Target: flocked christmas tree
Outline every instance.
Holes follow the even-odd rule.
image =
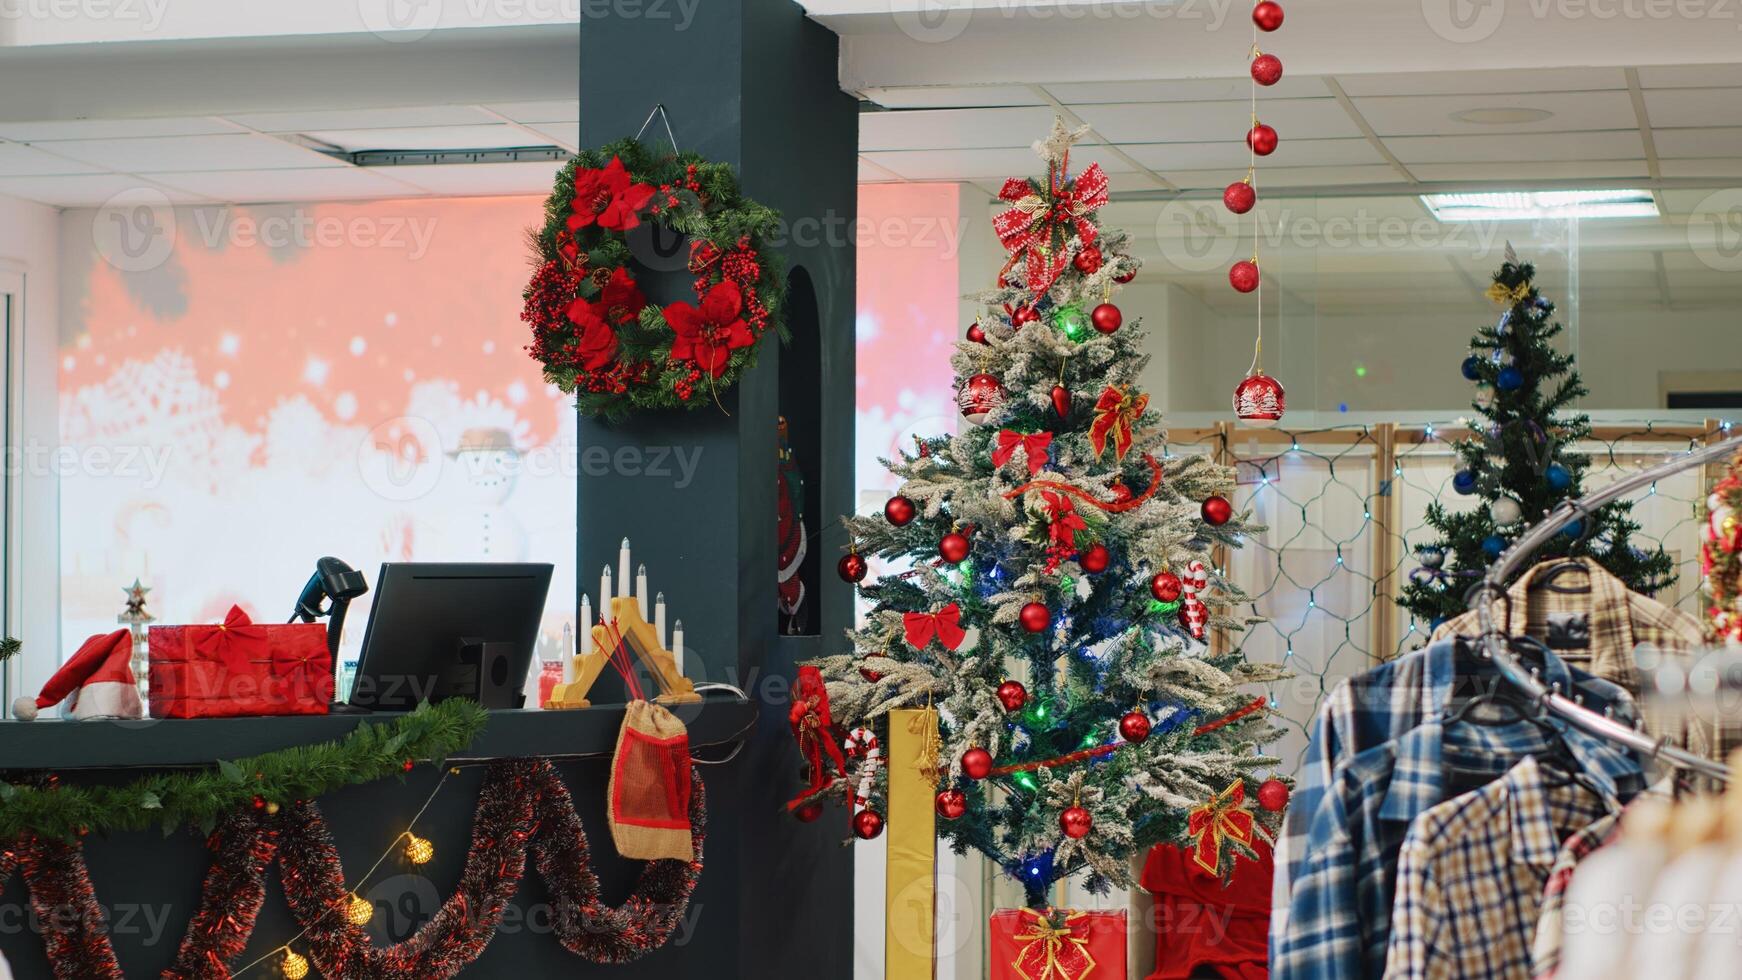
[[[1453,512],[1436,502],[1429,505],[1425,519],[1440,537],[1416,548],[1421,567],[1414,570],[1398,601],[1418,619],[1435,624],[1465,611],[1467,590],[1522,532],[1563,501],[1582,496],[1582,477],[1591,460],[1572,448],[1591,433],[1589,416],[1568,409],[1588,392],[1574,368],[1574,357],[1557,351],[1551,342],[1564,330],[1553,318],[1554,305],[1535,288],[1533,265],[1519,262],[1510,245],[1486,295],[1504,309],[1495,324],[1480,329],[1462,366],[1463,376],[1478,385],[1469,435],[1455,445],[1460,460],[1452,482],[1457,494],[1481,498],[1478,507]],[[1537,560],[1588,555],[1638,593],[1651,594],[1674,581],[1673,559],[1660,548],[1641,550],[1632,539],[1640,526],[1630,519],[1631,502],[1617,501],[1574,523],[1535,556]]]
[[[913,571],[861,586],[874,607],[850,638],[854,652],[819,660],[836,722],[845,730],[864,725],[888,743],[887,711],[934,705],[941,715],[937,776],[938,829],[958,853],[976,849],[1024,884],[1031,905],[1041,905],[1051,883],[1082,871],[1092,891],[1129,882],[1129,860],[1157,842],[1204,843],[1195,853],[1224,871],[1236,848],[1275,828],[1288,789],[1259,774],[1276,763],[1257,749],[1276,735],[1260,685],[1280,676],[1273,667],[1250,664],[1237,652],[1213,655],[1206,641],[1212,630],[1245,626],[1232,612],[1248,598],[1210,566],[1212,550],[1255,530],[1229,507],[1234,472],[1200,455],[1169,457],[1157,415],[1137,387],[1143,337],[1108,300],[1138,269],[1123,232],[1101,230],[1095,212],[1106,200],[1106,177],[1095,165],[1072,175],[1068,149],[1078,135],[1056,123],[1051,139],[1034,145],[1048,166],[1045,179],[1008,181],[1000,196],[1010,205],[994,224],[1012,259],[953,359],[966,426],[958,436],[921,439],[915,453],[885,463],[903,482],[883,513],[845,521],[858,550],[913,562]],[[880,813],[887,779],[878,773],[862,806]],[[841,562],[844,578],[864,577],[857,551]]]

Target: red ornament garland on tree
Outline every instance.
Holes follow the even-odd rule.
[[[538,267],[525,290],[522,317],[533,333],[527,351],[543,365],[546,380],[575,395],[581,413],[618,420],[636,410],[697,407],[712,402],[754,364],[757,342],[771,329],[781,331],[786,281],[767,243],[778,229],[778,215],[741,195],[732,167],[691,154],[659,155],[630,139],[582,153],[562,170],[546,205],[547,220],[535,237]],[[690,239],[689,265],[696,301],[651,308],[630,271],[633,258],[626,234],[646,220],[670,227],[680,223]]]

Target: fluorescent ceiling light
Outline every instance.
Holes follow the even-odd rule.
[[[1586,218],[1656,217],[1660,212],[1651,193],[1643,190],[1592,190],[1588,191],[1557,191],[1428,194],[1421,197],[1425,206],[1441,221],[1489,221]]]

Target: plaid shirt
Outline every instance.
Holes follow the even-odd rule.
[[[1290,890],[1309,852],[1308,831],[1339,764],[1396,738],[1445,709],[1458,674],[1456,639],[1448,639],[1384,663],[1338,684],[1327,696],[1317,716],[1284,820],[1283,834],[1288,844],[1278,849],[1278,871]],[[1587,706],[1599,711],[1611,708],[1617,718],[1630,723],[1638,716],[1630,695],[1620,687],[1568,667],[1551,655],[1545,664],[1544,683],[1561,684],[1561,690],[1577,690]],[[1630,794],[1640,786],[1623,786],[1623,794]]]
[[[1620,686],[1636,696],[1649,687],[1637,661],[1636,648],[1645,645],[1684,660],[1705,642],[1702,627],[1694,616],[1628,590],[1626,585],[1590,558],[1573,559],[1585,567],[1590,591],[1573,593],[1530,588],[1538,572],[1560,562],[1544,562],[1527,571],[1507,592],[1507,601],[1497,604],[1498,628],[1510,636],[1516,631],[1550,644],[1563,659]],[[1724,758],[1732,748],[1742,747],[1742,725],[1720,726],[1715,719],[1684,719],[1679,712],[1667,708],[1653,709],[1649,704],[1642,706],[1647,731],[1689,751],[1715,759]],[[1440,625],[1431,636],[1435,642],[1458,635],[1475,636],[1481,631],[1477,613],[1473,610]],[[1563,649],[1557,634],[1568,617],[1588,627],[1588,645],[1579,650]]]
[[[1585,857],[1616,839],[1620,829],[1620,813],[1612,813],[1602,817],[1574,834],[1564,842],[1552,865],[1545,885],[1531,954],[1533,980],[1546,980],[1555,976],[1559,968],[1565,935],[1564,906],[1567,887],[1571,883],[1576,867]]]
[[[1462,723],[1446,728],[1432,716],[1399,738],[1362,753],[1340,766],[1313,819],[1291,896],[1286,923],[1273,939],[1272,972],[1280,980],[1352,980],[1383,975],[1390,936],[1398,857],[1413,820],[1449,796],[1443,780],[1446,764],[1497,777],[1521,758],[1548,748],[1541,730],[1527,721],[1495,726]],[[1621,785],[1636,787],[1642,779],[1639,764],[1630,753],[1605,741],[1570,731],[1563,736],[1584,773],[1613,796]]]
[[[1416,818],[1400,851],[1397,889],[1384,980],[1468,977],[1501,978],[1527,975],[1531,964],[1531,943],[1545,887],[1563,838],[1615,810],[1615,800],[1598,797],[1576,783],[1548,786],[1534,757],[1527,756],[1497,781],[1481,789],[1434,806]]]

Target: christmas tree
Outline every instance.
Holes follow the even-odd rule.
[[[1140,332],[1107,300],[1138,269],[1123,232],[1101,230],[1095,211],[1106,202],[1107,178],[1096,165],[1072,174],[1069,148],[1079,135],[1056,122],[1052,137],[1034,146],[1048,166],[1044,180],[1008,180],[995,227],[1011,257],[995,289],[985,294],[986,312],[952,358],[967,426],[958,436],[926,439],[887,466],[904,481],[883,512],[845,521],[855,549],[841,564],[841,575],[855,581],[866,574],[859,550],[912,561],[914,569],[861,587],[873,605],[861,628],[848,632],[854,652],[819,660],[835,721],[846,731],[863,725],[888,744],[888,711],[936,706],[940,719],[936,805],[939,833],[960,853],[976,849],[1024,884],[1031,905],[1042,906],[1051,883],[1080,872],[1092,891],[1129,883],[1129,860],[1159,841],[1193,842],[1205,863],[1224,870],[1234,853],[1276,826],[1287,789],[1256,774],[1276,764],[1256,750],[1278,734],[1267,720],[1269,701],[1249,686],[1280,678],[1276,669],[1210,651],[1209,631],[1248,625],[1232,611],[1249,598],[1211,567],[1211,549],[1257,530],[1229,507],[1235,473],[1201,455],[1169,457],[1159,420],[1135,385],[1146,358]],[[878,773],[861,802],[872,813],[882,812],[887,773]]]
[[[1436,625],[1467,609],[1466,591],[1525,529],[1563,501],[1581,497],[1582,477],[1591,460],[1571,447],[1591,434],[1589,416],[1566,409],[1588,392],[1574,368],[1574,357],[1556,350],[1551,342],[1564,328],[1552,319],[1555,307],[1534,285],[1534,266],[1520,262],[1508,244],[1504,262],[1486,296],[1504,308],[1495,325],[1481,327],[1462,366],[1463,375],[1478,386],[1469,436],[1455,445],[1460,462],[1452,482],[1457,494],[1478,496],[1485,505],[1453,513],[1436,501],[1428,506],[1426,520],[1440,538],[1416,549],[1420,563],[1397,601],[1419,619]],[[1660,548],[1645,552],[1631,541],[1640,526],[1630,519],[1631,502],[1616,501],[1575,522],[1535,556],[1539,560],[1570,556],[1590,556],[1634,591],[1651,594],[1674,581],[1674,560]]]

